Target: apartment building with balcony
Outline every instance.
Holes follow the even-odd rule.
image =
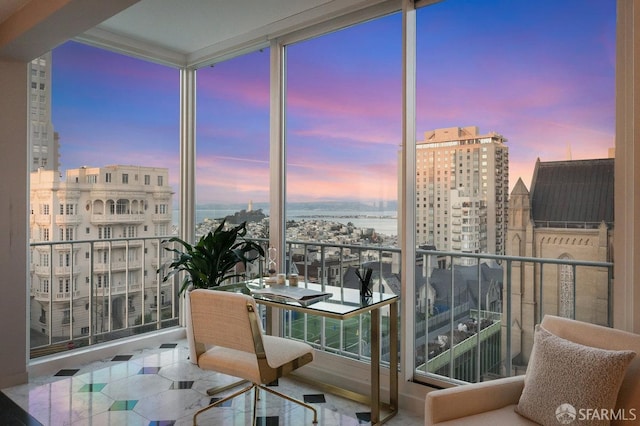
[[[0,333],[5,341],[13,343],[0,353],[0,388],[26,382],[34,366],[28,355],[29,293],[30,210],[29,191],[31,166],[26,159],[30,158],[28,106],[30,93],[28,71],[29,63],[67,40],[73,39],[179,69],[180,101],[180,133],[179,138],[180,236],[186,240],[194,240],[196,154],[195,149],[195,76],[197,70],[247,53],[269,48],[269,136],[265,142],[269,147],[270,225],[269,244],[285,254],[285,132],[284,59],[287,46],[306,47],[296,43],[391,14],[399,16],[395,26],[403,39],[396,52],[402,63],[402,84],[396,84],[403,102],[396,102],[402,133],[398,186],[399,224],[399,247],[392,253],[398,256],[401,272],[400,401],[401,409],[421,410],[428,387],[417,383],[415,352],[416,247],[428,243],[416,241],[418,227],[421,236],[430,229],[414,214],[419,191],[422,204],[424,191],[416,185],[416,129],[415,84],[416,12],[444,2],[397,0],[276,1],[268,3],[251,1],[198,3],[197,11],[167,2],[126,0],[109,2],[95,0],[67,1],[53,3],[22,0],[0,18],[0,117],[2,155],[0,159],[0,186],[5,202],[0,205],[0,239],[3,243],[0,258],[3,296],[0,300]],[[640,214],[639,210],[640,152],[636,147],[640,123],[640,110],[634,107],[640,90],[639,41],[632,36],[640,30],[640,0],[619,0],[615,60],[616,64],[615,107],[616,137],[615,180],[615,250],[613,306],[613,327],[640,332]],[[359,363],[318,351],[317,368],[344,388],[362,381],[362,368]],[[134,343],[142,346],[153,339],[160,341],[168,335],[156,329],[146,341],[143,337]],[[473,168],[456,171],[456,179],[474,181]],[[104,347],[85,350],[81,355],[98,359],[104,356]],[[471,192],[462,201],[482,210]],[[67,359],[62,357],[49,363],[63,365]],[[492,226],[491,215],[487,212],[487,233]],[[505,279],[505,291],[511,290],[513,283]],[[451,199],[451,186],[441,196]],[[183,329],[168,331],[183,336]],[[487,199],[486,212],[493,211]],[[308,156],[309,163],[319,160]],[[491,197],[498,197],[497,187]],[[487,237],[488,251],[492,243]]]
[[[437,129],[425,132],[424,139],[416,144],[416,237],[418,245],[434,245],[439,250],[466,253],[487,253],[504,254],[508,200],[508,177],[509,167],[507,139],[496,132],[481,134],[476,126]],[[474,260],[462,258],[461,262],[469,264]]]
[[[31,347],[36,347],[52,342],[85,338],[91,333],[105,333],[142,323],[142,316],[151,314],[155,305],[171,302],[173,293],[162,288],[158,294],[156,271],[168,254],[159,247],[159,239],[144,240],[148,237],[162,237],[171,234],[172,214],[172,190],[168,183],[168,168],[114,165],[101,167],[85,167],[67,170],[63,179],[58,171],[39,169],[31,174],[30,199],[30,243],[38,243],[32,246],[30,276]]]

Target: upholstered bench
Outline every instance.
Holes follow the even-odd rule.
[[[640,335],[578,321],[546,315],[536,331],[534,349],[525,375],[500,379],[429,392],[426,397],[425,408],[425,426],[438,425],[489,425],[494,426],[509,425],[562,424],[561,420],[569,424],[576,420],[593,420],[595,424],[608,424],[606,417],[615,425],[640,424]]]

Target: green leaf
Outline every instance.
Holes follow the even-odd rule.
[[[208,288],[218,286],[225,281],[235,278],[243,278],[243,274],[234,273],[235,266],[241,263],[246,271],[247,263],[251,263],[265,255],[264,250],[259,244],[243,239],[247,233],[246,222],[225,230],[225,220],[214,230],[202,236],[194,246],[177,237],[173,237],[163,241],[163,244],[179,243],[183,250],[173,247],[163,247],[176,255],[167,267],[168,271],[163,278],[163,282],[180,271],[186,273],[179,292],[181,293],[192,284],[196,288]]]

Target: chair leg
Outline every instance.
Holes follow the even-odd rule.
[[[197,425],[196,417],[203,412],[208,410],[212,408],[238,396],[249,391],[258,385],[252,383],[251,385],[236,392],[221,399],[216,401],[213,403],[199,410],[194,414],[193,419],[193,426]]]
[[[259,388],[278,396],[279,396],[287,400],[300,405],[313,411],[313,424],[315,425],[318,423],[317,418],[317,410],[312,406],[304,402],[291,397],[262,385],[256,385],[256,392]]]
[[[256,426],[257,420],[257,408],[259,397],[259,387],[255,385],[254,394],[253,408],[252,425]]]

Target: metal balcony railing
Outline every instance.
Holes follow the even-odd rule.
[[[612,263],[468,253],[416,250],[414,272],[413,314],[406,318],[414,335],[403,337],[411,340],[415,356],[415,375],[418,380],[474,381],[517,373],[514,363],[515,345],[513,334],[514,306],[525,287],[532,292],[526,302],[532,322],[538,323],[545,314],[558,314],[584,320],[585,311],[593,311],[589,301],[595,287],[603,289],[594,305],[599,309],[595,322],[610,326],[612,322]],[[166,259],[161,242],[164,237],[31,243],[34,262],[38,260],[37,253],[48,253],[48,268],[37,265],[31,269],[32,318],[31,333],[32,356],[89,345],[124,336],[161,329],[178,324],[178,278],[164,283],[155,266]],[[349,288],[359,288],[355,269],[372,268],[373,290],[401,295],[402,281],[400,248],[365,244],[349,244],[286,240],[285,254],[286,273],[298,273],[300,281]],[[371,357],[368,335],[370,316],[366,314],[346,321],[336,321],[306,314],[284,313],[282,323],[285,336],[306,341],[319,350],[367,362]],[[97,252],[109,251],[109,259],[130,259],[128,250],[138,250],[136,262],[119,262],[115,268],[96,268]],[[61,250],[74,253],[66,275],[56,275],[52,261]],[[381,360],[389,360],[388,311],[383,311],[381,317]],[[264,258],[248,267],[246,277],[252,279],[266,276],[268,258]],[[58,298],[59,279],[70,279],[68,297]],[[269,242],[265,239],[253,239],[267,250]],[[62,315],[71,315],[74,321],[64,322]]]
[[[167,237],[147,237],[31,243],[32,260],[30,293],[33,297],[30,307],[32,320],[30,338],[32,357],[45,355],[56,351],[85,346],[131,335],[178,325],[178,285],[172,280],[165,282],[157,271],[158,259],[169,259],[160,242]],[[69,265],[56,266],[59,258]],[[43,257],[48,262],[44,265],[38,264]],[[74,321],[67,321],[71,312]]]
[[[473,382],[489,378],[515,374],[512,321],[513,317],[513,299],[519,297],[519,286],[525,286],[535,293],[532,323],[538,323],[545,314],[561,315],[612,326],[612,281],[613,263],[601,262],[423,250],[416,250],[415,299],[412,303],[416,307],[412,326],[416,352],[424,355],[416,357],[416,375],[423,380],[434,378],[457,382]],[[358,282],[353,268],[372,267],[374,290],[400,294],[402,272],[400,268],[401,252],[398,248],[366,245],[351,245],[287,240],[286,245],[286,273],[298,273],[303,281],[328,285],[357,288]],[[324,318],[286,314],[284,318],[285,336],[303,340],[321,350],[365,361],[369,360],[367,333],[369,317],[365,315],[347,322],[334,322]],[[591,285],[606,289],[592,305],[604,306],[596,317],[582,318],[593,306],[580,306],[578,300],[584,300],[593,289],[577,286],[586,277]],[[430,298],[429,288],[437,285],[448,287],[449,302],[437,304]],[[567,299],[563,302],[546,300],[557,298],[559,268],[564,268]],[[480,333],[466,331],[462,339],[457,335],[459,324],[464,326],[465,319],[483,323]],[[428,346],[440,337],[444,337],[448,340],[437,354],[429,355]],[[382,336],[382,360],[388,359],[388,336]],[[389,313],[382,313],[381,330],[385,331]],[[469,270],[476,280],[470,280],[456,270]],[[436,280],[444,274],[448,277],[446,282]],[[258,273],[266,269],[266,265],[260,265]],[[552,294],[547,294],[549,287],[555,288]],[[438,324],[432,322],[432,318],[439,318]],[[454,351],[449,350],[453,341]],[[494,276],[487,272],[489,267]]]

